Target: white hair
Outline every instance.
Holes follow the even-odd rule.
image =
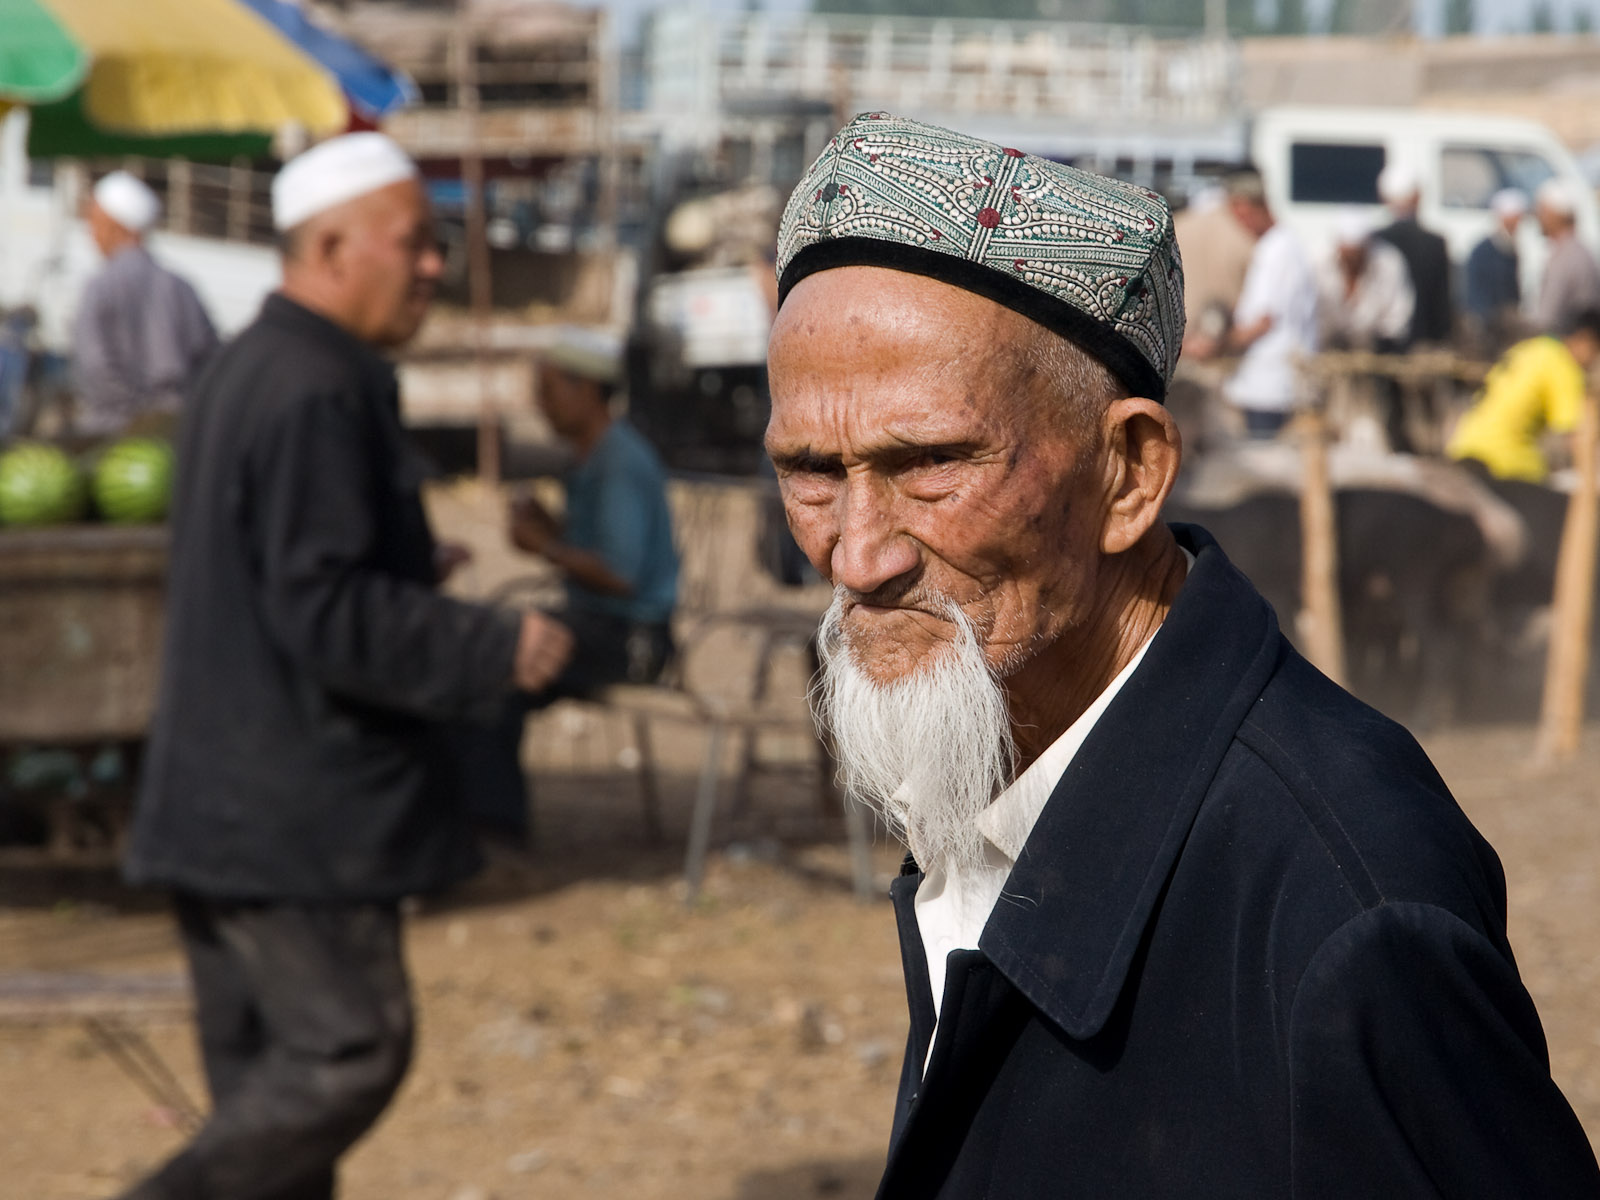
[[[818,724],[831,735],[846,794],[881,814],[893,832],[904,838],[924,870],[940,865],[957,870],[982,862],[984,840],[974,820],[1014,778],[1016,755],[1006,698],[966,615],[950,600],[941,614],[955,627],[957,635],[903,679],[878,684],[863,671],[843,622],[848,591],[839,587],[817,634],[821,672],[811,691]]]

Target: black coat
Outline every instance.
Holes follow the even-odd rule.
[[[435,589],[434,545],[419,497],[422,465],[400,426],[394,370],[382,358],[323,318],[276,295],[203,373],[185,410],[179,455],[162,683],[125,867],[129,878],[218,897],[289,900],[380,900],[442,886],[471,871],[477,860],[453,787],[440,721],[496,710],[510,690],[518,623],[516,616],[442,597]]]
[[[1506,944],[1502,870],[1409,734],[1330,683],[1288,647],[1269,608],[1202,530],[1178,527],[1198,559],[1145,659],[1089,736],[1038,820],[976,950],[953,952],[928,1073],[919,1077],[935,1015],[912,903],[921,878],[912,863],[893,887],[910,998],[911,1028],[882,1198],[1139,1198],[1600,1197],[1600,1173],[1581,1126],[1550,1078],[1542,1029]]]
[[[1408,343],[1444,343],[1451,339],[1454,322],[1454,304],[1451,280],[1451,267],[1447,245],[1443,237],[1424,228],[1412,217],[1394,221],[1375,235],[1396,247],[1405,258],[1415,294],[1415,304],[1408,334]]]

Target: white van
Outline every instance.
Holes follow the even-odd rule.
[[[1254,118],[1250,135],[1252,159],[1261,171],[1273,212],[1298,232],[1315,254],[1331,246],[1336,214],[1351,207],[1371,208],[1375,222],[1385,222],[1377,192],[1378,173],[1390,162],[1413,168],[1421,182],[1420,222],[1446,238],[1452,257],[1459,265],[1494,224],[1488,201],[1501,188],[1516,187],[1532,198],[1540,184],[1553,177],[1569,181],[1580,198],[1577,234],[1593,250],[1600,248],[1600,206],[1573,157],[1545,126],[1519,119],[1413,109],[1286,107],[1264,110]],[[1531,217],[1518,232],[1524,297],[1533,296],[1547,252]]]

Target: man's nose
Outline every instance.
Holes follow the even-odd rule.
[[[432,280],[442,277],[444,266],[444,256],[437,245],[432,245],[423,251],[417,263],[417,274],[422,278]]]
[[[899,529],[894,517],[892,500],[882,487],[869,480],[848,479],[841,491],[838,533],[830,558],[831,582],[844,586],[859,594],[870,594],[915,570],[919,561],[919,550],[915,540]]]

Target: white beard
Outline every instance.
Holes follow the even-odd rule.
[[[905,839],[920,866],[959,871],[982,863],[984,839],[974,820],[1013,779],[1015,748],[1004,692],[982,652],[969,620],[953,602],[941,614],[956,626],[957,636],[905,678],[884,685],[863,673],[842,624],[845,593],[839,588],[819,628],[818,642],[822,671],[811,692],[819,726],[831,733],[846,794],[882,815],[892,831]]]

